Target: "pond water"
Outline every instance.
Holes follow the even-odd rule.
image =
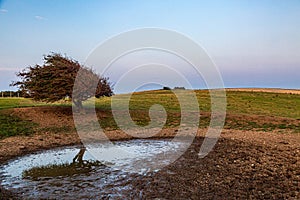
[[[130,183],[136,176],[146,176],[157,171],[177,158],[174,154],[174,151],[178,153],[182,150],[183,142],[168,140],[169,139],[159,140],[141,140],[118,141],[113,144],[122,149],[121,155],[119,150],[114,153],[114,149],[109,149],[103,144],[94,144],[87,147],[75,146],[60,148],[36,153],[13,160],[0,167],[0,175],[1,185],[21,197],[27,199],[97,199],[103,197],[107,197],[111,199],[122,197],[123,192],[131,190],[132,187]],[[101,154],[103,159],[97,161],[94,157],[95,153]]]

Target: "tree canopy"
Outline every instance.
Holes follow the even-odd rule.
[[[54,102],[67,97],[71,98],[76,106],[81,107],[83,101],[93,96],[98,98],[102,96],[110,96],[113,94],[111,84],[107,77],[103,77],[93,71],[93,70],[82,65],[78,62],[66,56],[56,53],[51,53],[51,54],[44,56],[44,61],[43,65],[30,66],[22,71],[17,73],[17,75],[20,79],[20,81],[14,82],[10,85],[14,86],[18,86],[20,90],[27,93],[35,100],[39,100],[49,102]],[[76,88],[72,89],[76,80]],[[76,78],[77,74],[79,77]]]

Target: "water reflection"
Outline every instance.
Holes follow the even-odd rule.
[[[115,142],[116,145],[120,145],[126,150],[133,153],[127,155],[137,155],[137,157],[124,155],[107,154],[105,146],[99,144],[89,147],[87,151],[83,146],[76,146],[60,148],[41,152],[22,157],[0,166],[0,184],[5,188],[11,191],[21,198],[28,199],[75,199],[99,199],[103,198],[116,199],[122,199],[122,196],[132,190],[131,182],[139,177],[148,176],[149,169],[169,160],[168,152],[178,151],[181,143],[177,143],[167,140],[136,140]],[[98,161],[93,157],[90,151],[102,153],[102,160]],[[142,173],[135,173],[131,170],[135,166],[140,166],[137,168],[145,170]]]
[[[77,162],[76,161],[76,160],[80,163],[78,164],[83,164],[83,156],[86,150],[86,148],[85,147],[81,147],[80,151],[76,155],[73,159],[73,163]]]
[[[79,151],[72,160],[72,162],[70,163],[50,164],[41,166],[33,167],[27,170],[24,170],[22,174],[22,178],[27,179],[35,180],[36,181],[42,179],[40,178],[55,177],[63,177],[85,174],[87,175],[95,170],[95,169],[100,167],[105,168],[106,166],[99,161],[97,160],[84,160],[83,158],[86,151],[86,147],[81,147]]]

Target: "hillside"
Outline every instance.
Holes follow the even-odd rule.
[[[160,171],[149,176],[132,175],[123,186],[131,185],[134,189],[129,191],[123,191],[126,195],[137,198],[142,190],[144,198],[154,198],[159,194],[163,197],[167,198],[171,196],[184,197],[188,196],[212,198],[221,198],[225,195],[235,198],[284,198],[299,198],[299,181],[300,167],[299,163],[300,151],[299,147],[300,135],[300,95],[292,93],[284,93],[253,91],[239,91],[231,90],[227,91],[227,109],[225,125],[221,135],[214,149],[203,160],[196,156],[210,121],[210,97],[208,91],[200,90],[195,93],[199,102],[200,116],[198,136],[188,150],[175,162]],[[37,103],[29,99],[13,98],[0,98],[0,136],[0,163],[12,158],[29,153],[61,146],[80,144],[81,140],[76,132],[73,120],[72,110],[70,102],[58,102],[54,104]],[[171,91],[159,90],[133,93],[129,105],[131,115],[135,123],[141,126],[149,125],[149,109],[154,103],[163,105],[167,113],[167,121],[162,130],[154,138],[171,138],[175,136],[179,127],[181,114],[178,100]],[[132,139],[133,137],[120,130],[113,118],[111,107],[111,98],[96,99],[96,110],[98,119],[108,138],[115,140]],[[115,95],[117,113],[123,114],[126,107],[125,100],[129,95]],[[15,196],[0,188],[0,198]],[[87,107],[91,106],[92,99],[84,103]],[[189,130],[188,125],[185,130]]]

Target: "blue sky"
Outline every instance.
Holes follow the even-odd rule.
[[[170,29],[185,34],[204,47],[218,67],[221,73],[226,87],[265,87],[288,88],[300,88],[300,0],[243,0],[213,1],[154,0],[144,1],[130,0],[92,1],[76,0],[72,1],[62,0],[30,0],[24,1],[18,0],[0,1],[0,90],[14,89],[8,86],[11,81],[16,79],[14,73],[30,65],[41,64],[43,55],[52,52],[59,52],[65,54],[83,63],[92,50],[109,37],[128,30],[145,27],[156,27]]]

